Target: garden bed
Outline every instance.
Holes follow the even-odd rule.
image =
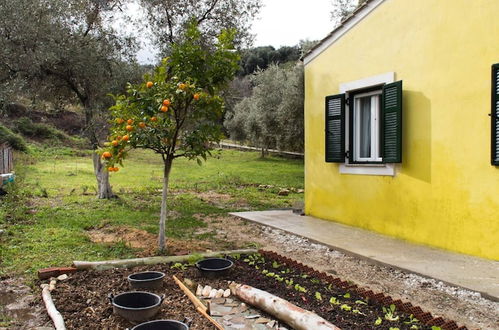
[[[116,294],[130,290],[126,277],[133,272],[148,270],[158,270],[167,274],[162,289],[151,292],[166,294],[165,302],[155,319],[172,319],[181,320],[185,317],[192,319],[191,329],[213,329],[212,325],[198,313],[192,304],[171,278],[175,275],[180,278],[188,278],[197,283],[218,288],[228,288],[228,280],[250,285],[269,292],[287,300],[305,309],[313,311],[342,329],[435,329],[440,326],[444,329],[459,329],[455,323],[436,318],[407,302],[395,301],[388,297],[358,288],[354,285],[315,271],[306,266],[272,253],[267,253],[251,255],[237,255],[233,258],[235,265],[226,276],[218,279],[207,279],[201,276],[195,268],[186,264],[143,266],[130,269],[115,269],[101,272],[91,271],[84,271],[72,274],[67,281],[58,283],[57,288],[52,293],[56,306],[62,314],[69,329],[95,328],[122,329],[133,326],[133,324],[113,314],[112,307],[107,298],[109,293]]]

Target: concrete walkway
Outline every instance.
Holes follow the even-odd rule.
[[[289,210],[277,210],[275,211],[245,212],[230,213],[235,216],[304,237],[348,254],[356,256],[371,262],[387,265],[427,277],[433,278],[452,285],[461,287],[481,293],[486,298],[499,301],[499,262],[469,256],[432,248],[399,240],[365,230],[307,216],[301,216],[293,213]]]

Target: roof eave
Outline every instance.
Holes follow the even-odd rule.
[[[353,12],[341,22],[339,26],[332,31],[323,39],[316,45],[305,54],[301,58],[305,66],[306,65],[319,55],[361,21],[367,16],[382,3],[387,0],[366,0]]]

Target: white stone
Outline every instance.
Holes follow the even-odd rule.
[[[219,298],[223,297],[224,291],[223,289],[218,289],[220,290],[217,290],[215,297],[215,298]]]
[[[207,297],[209,296],[212,289],[212,287],[210,286],[205,286],[203,290],[202,291],[202,296]]]
[[[231,294],[231,293],[230,289],[226,289],[223,293],[223,297],[226,298],[230,296]]]

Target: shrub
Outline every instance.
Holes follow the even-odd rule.
[[[21,151],[27,151],[27,147],[26,143],[22,137],[16,134],[6,127],[0,124],[0,144],[4,143],[8,143],[13,149]]]
[[[67,139],[67,135],[61,132],[55,128],[49,125],[41,123],[35,123],[30,119],[26,117],[22,117],[14,121],[14,124],[18,132],[28,137],[46,139],[54,139],[63,140]]]

